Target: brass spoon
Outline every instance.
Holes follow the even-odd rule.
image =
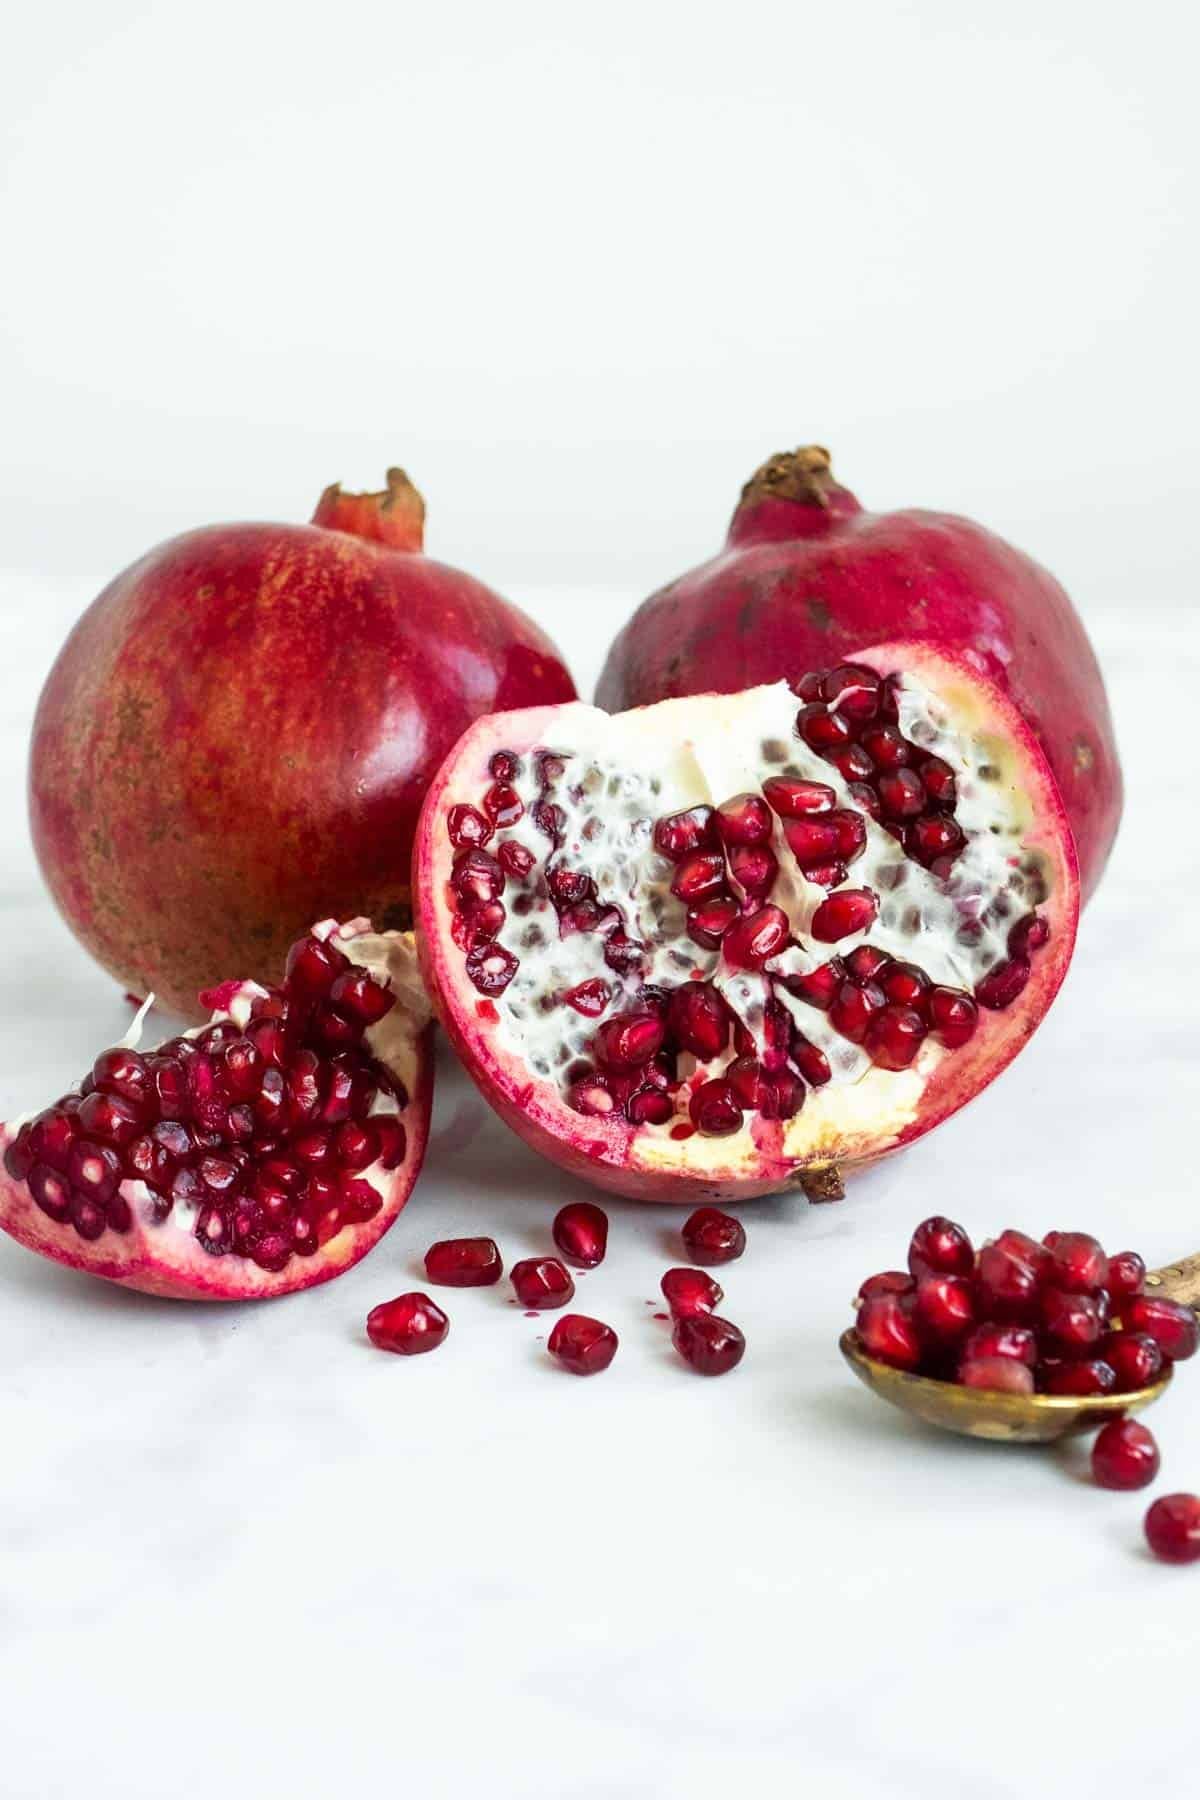
[[[851,1327],[840,1337],[840,1350],[860,1380],[877,1396],[933,1425],[958,1434],[1004,1442],[1040,1443],[1098,1428],[1111,1417],[1138,1412],[1158,1399],[1170,1384],[1173,1371],[1169,1363],[1155,1384],[1129,1393],[1083,1397],[1036,1394],[1024,1395],[971,1388],[902,1371],[865,1354],[855,1330]],[[1200,1253],[1146,1275],[1145,1290],[1200,1311]]]

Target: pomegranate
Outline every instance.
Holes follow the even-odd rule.
[[[192,531],[151,551],[112,582],[77,623],[45,683],[33,732],[29,802],[35,846],[52,895],[73,931],[123,987],[196,1018],[196,994],[232,968],[265,982],[311,918],[369,913],[382,927],[407,928],[411,921],[409,853],[424,791],[443,756],[470,722],[489,710],[568,700],[574,687],[552,643],[527,618],[473,578],[422,555],[424,502],[402,472],[392,469],[381,494],[324,493],[310,525],[235,524]],[[504,808],[500,783],[488,803]]]
[[[425,804],[414,864],[423,973],[452,1041],[483,1093],[521,1136],[568,1170],[618,1194],[676,1202],[745,1197],[799,1183],[813,1199],[834,1196],[839,1167],[869,1162],[920,1136],[977,1094],[1027,1042],[1062,981],[1074,941],[1078,888],[1069,829],[1044,758],[1012,702],[970,668],[910,643],[863,652],[854,663],[803,674],[798,697],[784,682],[727,698],[680,699],[613,719],[581,704],[492,717],[473,726],[441,768]],[[857,740],[875,730],[914,771],[939,777],[919,819],[891,817],[868,775],[846,780],[824,738]],[[501,826],[485,798],[499,780],[516,795]],[[801,830],[816,820],[834,831],[832,859]],[[748,879],[736,853],[766,848],[771,860]],[[925,820],[942,821],[936,855],[914,830]],[[826,907],[849,896],[852,905],[830,925]]]
[[[367,1332],[372,1344],[381,1349],[403,1355],[424,1354],[436,1348],[445,1340],[449,1330],[449,1318],[430,1296],[414,1291],[377,1306],[368,1315]]]
[[[1148,1508],[1144,1524],[1146,1538],[1152,1551],[1160,1560],[1182,1564],[1200,1560],[1200,1497],[1184,1492],[1161,1497]]]
[[[922,510],[873,515],[833,479],[827,450],[810,447],[770,458],[744,488],[722,553],[647,599],[614,641],[597,689],[597,703],[613,712],[687,694],[734,691],[851,657],[861,644],[916,635],[937,651],[965,661],[1004,687],[1031,723],[1054,772],[1074,831],[1085,898],[1099,881],[1117,829],[1122,805],[1121,775],[1103,681],[1085,630],[1067,595],[1049,573],[1004,541],[964,518]],[[882,770],[887,745],[858,740]],[[850,693],[842,710],[852,716],[858,697]]]
[[[1149,1485],[1157,1476],[1160,1466],[1160,1455],[1156,1440],[1147,1427],[1131,1418],[1114,1419],[1103,1427],[1094,1442],[1091,1455],[1093,1474],[1098,1486],[1117,1490],[1134,1490]]]
[[[211,1024],[141,1053],[139,1016],[123,1044],[102,1052],[82,1085],[27,1122],[1,1127],[0,1225],[25,1246],[69,1266],[159,1295],[215,1300],[270,1297],[326,1281],[357,1262],[393,1223],[417,1178],[426,1143],[432,1087],[428,1019],[410,938],[373,932],[365,919],[341,925],[326,920],[292,947],[281,986],[229,980],[202,996],[213,1010]]]
[[[611,1327],[602,1322],[584,1315],[566,1314],[557,1321],[549,1336],[546,1349],[564,1368],[575,1375],[586,1376],[601,1372],[609,1367],[618,1350],[618,1337]]]
[[[690,1313],[676,1316],[672,1332],[672,1342],[677,1352],[697,1373],[707,1376],[718,1376],[729,1372],[739,1364],[745,1352],[745,1337],[737,1326],[710,1313]]]

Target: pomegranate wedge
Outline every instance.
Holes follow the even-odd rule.
[[[613,717],[579,703],[489,717],[466,732],[428,793],[417,837],[418,944],[428,988],[454,1045],[489,1102],[536,1149],[599,1186],[634,1197],[674,1201],[755,1195],[799,1183],[814,1197],[836,1197],[841,1170],[876,1159],[923,1134],[975,1096],[1020,1050],[1052,1002],[1071,957],[1079,903],[1075,850],[1059,794],[1035,738],[1009,698],[967,663],[910,642],[862,651],[852,661],[735,695],[686,697]],[[500,780],[513,796],[502,825],[485,796]]]
[[[141,1017],[123,1044],[101,1053],[83,1084],[32,1119],[1,1127],[0,1225],[23,1245],[62,1263],[158,1295],[215,1300],[271,1297],[329,1280],[361,1259],[395,1220],[419,1172],[427,1136],[432,1087],[429,1017],[409,936],[374,933],[365,919],[344,924],[326,920],[292,947],[279,988],[233,980],[201,995],[211,1023],[144,1053],[137,1050]]]

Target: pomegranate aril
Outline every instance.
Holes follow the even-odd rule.
[[[378,1159],[380,1150],[380,1138],[372,1124],[350,1120],[337,1127],[331,1145],[333,1159],[340,1167],[354,1171],[360,1171],[369,1167]]]
[[[1104,1334],[1107,1322],[1106,1309],[1101,1307],[1092,1295],[1065,1291],[1055,1286],[1042,1289],[1040,1300],[1041,1339],[1046,1348],[1054,1355],[1077,1356],[1093,1349]]]
[[[797,677],[789,677],[789,685],[793,693],[800,699],[810,702],[821,698],[824,672],[819,670],[815,671],[809,670]]]
[[[680,861],[670,885],[670,892],[690,906],[716,895],[724,888],[726,876],[724,856],[717,852],[696,851]]]
[[[773,826],[772,813],[762,798],[754,794],[742,793],[722,803],[716,810],[714,821],[722,842],[727,846],[744,846],[761,845],[770,839]]]
[[[823,1011],[829,1010],[846,976],[846,968],[841,959],[835,958],[807,973],[785,977],[785,985],[790,993]]]
[[[396,1004],[396,996],[362,969],[352,968],[338,977],[331,988],[329,997],[331,1005],[340,1013],[353,1019],[366,1028],[373,1025],[387,1015]]]
[[[1097,1346],[1097,1355],[1113,1368],[1116,1379],[1116,1392],[1127,1393],[1155,1384],[1162,1373],[1167,1360],[1157,1342],[1146,1333],[1127,1330],[1114,1330],[1103,1336]]]
[[[588,1202],[569,1203],[557,1213],[552,1223],[552,1235],[555,1245],[567,1262],[582,1268],[594,1268],[602,1262],[606,1253],[609,1224],[608,1217],[599,1206]]]
[[[834,831],[836,856],[847,864],[857,859],[864,851],[867,839],[866,824],[861,814],[850,809],[838,809],[828,816]]]
[[[835,806],[836,796],[833,788],[823,783],[785,777],[770,777],[762,783],[762,791],[771,808],[783,819],[799,819],[827,813]]]
[[[602,978],[591,978],[566,991],[563,997],[564,1001],[583,1016],[591,1018],[599,1017],[611,1001],[611,987]]]
[[[1061,1396],[1086,1397],[1099,1396],[1113,1392],[1116,1385],[1115,1373],[1108,1363],[1098,1358],[1080,1361],[1065,1361],[1054,1365],[1042,1364],[1042,1379],[1039,1385],[1044,1393]]]
[[[842,663],[828,671],[821,680],[820,696],[847,717],[860,721],[875,719],[879,704],[880,676],[862,664]]]
[[[608,1369],[618,1349],[618,1336],[608,1324],[584,1315],[568,1314],[557,1320],[547,1340],[547,1350],[567,1371],[579,1376],[588,1376]]]
[[[874,762],[860,744],[852,743],[825,753],[827,759],[838,771],[847,783],[856,783],[864,781],[874,773]]]
[[[896,771],[910,764],[913,754],[912,749],[894,724],[872,725],[862,732],[860,742],[878,769],[885,772]]]
[[[1080,1232],[1050,1232],[1042,1242],[1048,1254],[1048,1280],[1056,1287],[1067,1292],[1085,1294],[1096,1293],[1107,1284],[1108,1262],[1102,1247],[1094,1237]]]
[[[841,1035],[856,1043],[862,1043],[873,1018],[882,1011],[886,1003],[881,987],[874,983],[855,983],[847,980],[842,983],[829,1009],[830,1022]]]
[[[421,1354],[437,1348],[446,1338],[449,1328],[448,1317],[428,1295],[414,1291],[377,1306],[369,1313],[366,1327],[371,1343],[379,1349],[405,1355]]]
[[[667,1029],[674,1044],[703,1062],[709,1061],[723,1053],[729,1041],[731,1016],[727,1004],[717,989],[707,983],[690,982],[674,990],[669,999],[666,1016]]]
[[[895,1367],[912,1371],[917,1369],[922,1359],[922,1345],[912,1318],[907,1296],[893,1291],[874,1296],[864,1301],[858,1311],[855,1329],[866,1355]]]
[[[887,1294],[910,1295],[915,1292],[915,1282],[909,1272],[898,1270],[890,1270],[877,1273],[867,1278],[861,1286],[856,1297],[858,1303]]]
[[[1194,1355],[1200,1342],[1200,1326],[1191,1307],[1147,1294],[1141,1294],[1122,1301],[1119,1309],[1121,1322],[1126,1330],[1147,1334],[1158,1344],[1165,1357],[1173,1362],[1188,1359]]]
[[[902,1070],[912,1063],[926,1035],[926,1026],[920,1013],[910,1007],[889,1004],[870,1021],[863,1043],[868,1054],[877,1066],[894,1071]]]
[[[739,915],[739,909],[736,901],[729,895],[720,895],[688,910],[686,926],[688,936],[696,943],[705,949],[718,949],[725,933]]]
[[[677,1267],[666,1271],[660,1280],[660,1288],[673,1316],[680,1317],[712,1312],[725,1296],[719,1284],[701,1269]]]
[[[979,1356],[973,1355],[964,1358],[959,1364],[957,1379],[960,1385],[989,1391],[1029,1395],[1035,1391],[1034,1371],[1024,1362],[1004,1355]]]
[[[556,1258],[530,1258],[519,1262],[513,1266],[510,1277],[517,1299],[523,1307],[533,1310],[553,1309],[564,1305],[574,1297],[574,1283],[564,1264]]]
[[[674,1117],[675,1109],[673,1099],[660,1088],[653,1086],[643,1086],[630,1095],[624,1105],[625,1116],[633,1125],[664,1125]]]
[[[784,821],[782,829],[787,845],[801,867],[805,869],[831,861],[837,854],[838,834],[831,815],[821,817],[791,819]]]
[[[483,808],[494,827],[509,828],[518,823],[524,814],[524,805],[515,789],[504,783],[494,783],[483,796]]]
[[[908,827],[903,842],[907,854],[928,867],[939,857],[956,857],[965,845],[965,834],[953,819],[939,816],[916,818]]]
[[[849,721],[836,711],[830,711],[824,704],[814,703],[801,709],[796,716],[795,727],[798,733],[810,747],[819,753],[839,748],[848,742],[853,734]]]
[[[520,759],[514,752],[507,750],[498,750],[491,755],[488,765],[488,774],[497,781],[512,782],[520,774],[522,765]]]
[[[459,804],[450,808],[447,818],[447,829],[451,842],[456,848],[483,847],[489,842],[493,834],[493,827],[475,807],[467,804]]]
[[[992,1319],[1025,1322],[1036,1316],[1039,1282],[1037,1269],[1032,1263],[993,1243],[981,1249],[976,1264],[976,1277],[980,1292],[982,1308]]]
[[[881,775],[876,784],[884,814],[894,820],[913,820],[925,810],[927,799],[921,779],[911,768],[899,768]]]
[[[572,868],[562,862],[547,866],[545,873],[546,884],[553,904],[558,908],[571,906],[586,898],[595,896],[595,884],[585,871]]]
[[[503,869],[497,859],[482,849],[472,849],[458,853],[454,860],[450,884],[459,901],[461,909],[469,913],[478,907],[497,899],[505,890],[506,883]]]
[[[725,959],[732,967],[744,969],[760,969],[768,959],[777,954],[786,946],[790,936],[790,922],[786,913],[777,906],[769,904],[738,920],[727,930],[722,940],[722,952]]]
[[[514,840],[507,840],[498,847],[496,854],[498,862],[505,873],[517,880],[523,880],[531,873],[536,861],[535,855],[528,848]]]
[[[878,911],[878,900],[870,889],[844,889],[831,895],[818,905],[810,923],[809,934],[819,942],[836,943],[847,937],[868,929],[875,921]]]
[[[712,807],[698,806],[659,819],[654,827],[653,839],[655,850],[673,862],[677,862],[693,852],[717,845],[717,837]]]
[[[96,1090],[88,1094],[82,1101],[76,1116],[79,1130],[90,1138],[96,1138],[113,1145],[124,1146],[141,1134],[143,1120],[141,1109],[117,1095]]]
[[[956,779],[952,768],[940,758],[929,756],[920,762],[919,771],[927,793],[934,803],[948,809],[953,809],[957,799]]]
[[[598,1029],[593,1040],[593,1048],[598,1059],[609,1068],[624,1070],[640,1067],[649,1061],[661,1049],[665,1036],[664,1022],[656,1013],[645,1012],[630,1014],[608,1020]]]
[[[34,1158],[29,1145],[29,1128],[26,1126],[21,1128],[14,1140],[6,1146],[3,1159],[5,1170],[13,1180],[20,1182],[26,1180],[33,1166]]]
[[[736,846],[729,852],[729,870],[731,878],[752,898],[760,898],[770,891],[778,875],[778,862],[773,852],[767,845],[753,846]]]
[[[377,1136],[379,1161],[383,1170],[389,1172],[397,1168],[403,1163],[407,1150],[407,1133],[404,1125],[396,1118],[388,1114],[375,1114],[371,1120],[371,1128]]]
[[[424,1266],[428,1279],[440,1285],[465,1288],[494,1285],[504,1272],[501,1257],[495,1241],[488,1237],[442,1240],[434,1243],[425,1253]]]
[[[1160,1456],[1156,1440],[1146,1427],[1132,1418],[1113,1419],[1102,1428],[1093,1444],[1091,1458],[1094,1479],[1100,1487],[1120,1491],[1131,1491],[1147,1486],[1156,1478],[1160,1467]]]
[[[594,1073],[578,1078],[569,1085],[566,1096],[567,1103],[570,1108],[584,1116],[600,1118],[614,1116],[622,1104],[622,1098],[614,1089],[614,1079],[599,1073]]]
[[[855,780],[848,783],[848,792],[858,808],[874,821],[879,821],[883,815],[879,799],[874,789],[864,781]]]
[[[1152,1504],[1145,1517],[1144,1530],[1150,1549],[1161,1560],[1176,1564],[1185,1564],[1200,1560],[1200,1498],[1192,1494],[1177,1493],[1162,1497]]]
[[[743,1124],[743,1115],[733,1088],[727,1080],[717,1079],[705,1082],[692,1093],[689,1102],[689,1115],[697,1130],[706,1136],[724,1136],[737,1132]]]
[[[746,1234],[739,1220],[715,1208],[703,1207],[693,1212],[681,1228],[682,1239],[690,1261],[701,1266],[717,1266],[741,1257],[746,1246]]]
[[[822,1087],[830,1081],[832,1072],[828,1060],[823,1051],[813,1044],[798,1031],[793,1031],[790,1049],[791,1059],[802,1077],[812,1087]]]
[[[936,1346],[954,1344],[968,1333],[975,1321],[975,1308],[970,1281],[955,1275],[930,1274],[918,1281],[913,1301],[913,1320],[920,1334]]]
[[[1031,966],[1025,957],[1011,957],[994,966],[976,985],[974,991],[976,1001],[989,1010],[1003,1010],[1015,1002],[1027,984],[1031,973]]]
[[[898,1005],[909,1006],[923,1013],[926,994],[929,988],[929,979],[917,966],[909,963],[898,962],[889,964],[877,978],[887,1000]]]
[[[62,1173],[67,1171],[72,1149],[80,1134],[78,1108],[71,1112],[55,1107],[40,1114],[29,1124],[26,1153],[31,1164],[42,1163]]]
[[[382,1197],[371,1184],[356,1178],[342,1182],[342,1202],[348,1222],[358,1224],[366,1223],[377,1215],[383,1206]]]
[[[120,1096],[143,1116],[154,1098],[151,1075],[145,1059],[134,1050],[121,1047],[107,1050],[98,1057],[93,1065],[92,1078],[96,1088],[104,1092]]]
[[[333,945],[313,936],[296,941],[287,957],[285,978],[287,989],[303,1001],[327,994],[337,976],[350,966],[348,958]]]
[[[494,997],[505,990],[519,966],[517,957],[498,943],[483,943],[472,948],[466,958],[466,971],[476,989],[485,996]]]
[[[960,990],[939,986],[929,988],[925,1002],[925,1011],[932,1031],[945,1048],[960,1049],[973,1036],[978,1024],[978,1009],[970,996]]]
[[[962,1352],[963,1361],[997,1358],[1014,1358],[1032,1369],[1036,1364],[1038,1357],[1037,1335],[1031,1328],[1001,1323],[985,1323],[976,1328],[967,1339]]]
[[[69,1216],[71,1191],[64,1173],[55,1169],[44,1163],[35,1163],[31,1169],[27,1178],[28,1186],[36,1204],[49,1217],[56,1222],[65,1223]]]
[[[1113,1300],[1132,1296],[1143,1291],[1146,1272],[1145,1262],[1136,1252],[1124,1251],[1109,1258],[1106,1285]]]
[[[745,1338],[737,1326],[710,1313],[693,1313],[676,1317],[672,1333],[672,1342],[677,1352],[697,1373],[707,1376],[718,1376],[729,1372],[739,1364],[745,1352]]]
[[[1017,958],[1028,958],[1031,953],[1043,947],[1049,941],[1050,929],[1046,920],[1034,912],[1018,920],[1009,931],[1007,945],[1010,955]]]

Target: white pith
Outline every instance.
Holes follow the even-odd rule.
[[[837,770],[794,734],[799,701],[784,682],[736,695],[689,697],[622,715],[619,722],[594,708],[576,704],[555,710],[555,741],[537,745],[567,764],[548,794],[567,814],[563,842],[554,859],[594,877],[598,901],[621,906],[627,933],[651,951],[642,976],[620,977],[604,963],[604,940],[597,932],[559,936],[558,916],[547,895],[510,877],[503,898],[508,914],[497,940],[519,960],[512,982],[495,1000],[499,1043],[541,1080],[562,1081],[567,1065],[587,1058],[600,1019],[631,1009],[641,982],[676,987],[695,969],[721,989],[734,1012],[760,1044],[765,978],[730,967],[686,938],[686,907],[668,891],[676,868],[652,849],[653,823],[666,814],[760,790],[767,775],[787,773],[832,787],[838,804],[863,814]],[[905,856],[892,836],[864,814],[868,846],[849,870],[845,887],[871,887],[879,896],[881,914],[870,929],[833,945],[813,943],[806,930],[826,891],[804,878],[776,821],[773,846],[781,871],[765,901],[783,908],[800,943],[766,966],[772,972],[803,972],[866,941],[900,960],[914,960],[936,982],[969,991],[1006,952],[1006,931],[1035,901],[1015,890],[1012,912],[972,944],[953,941],[958,924],[979,919],[992,895],[1018,875],[1031,814],[1016,750],[978,727],[979,704],[968,682],[940,684],[938,693],[907,676],[902,690],[900,727],[906,738],[950,763],[959,778],[955,816],[968,841],[945,882]],[[826,1052],[834,1075],[827,1087],[809,1090],[802,1114],[784,1126],[783,1154],[818,1158],[824,1136],[834,1145],[849,1132],[899,1132],[915,1114],[928,1074],[947,1053],[928,1038],[910,1070],[884,1071],[832,1028],[825,1013],[776,987],[775,992],[808,1038]],[[754,1164],[757,1115],[748,1113],[741,1133],[721,1139],[672,1139],[672,1122],[636,1128],[638,1160],[673,1168]],[[487,850],[515,838],[544,866],[550,845],[528,814],[542,792],[534,755],[516,743],[522,766],[514,783],[527,811],[516,827],[496,832]],[[601,1018],[583,1018],[561,999],[565,991],[595,976],[609,984],[613,998]],[[685,1116],[690,1085],[721,1073],[736,1053],[732,1048],[702,1069],[682,1054],[676,1119]],[[478,806],[491,778],[481,769],[456,771],[456,796]],[[1048,873],[1044,856],[1034,853],[1039,875]],[[527,911],[512,910],[519,896],[528,896]]]

